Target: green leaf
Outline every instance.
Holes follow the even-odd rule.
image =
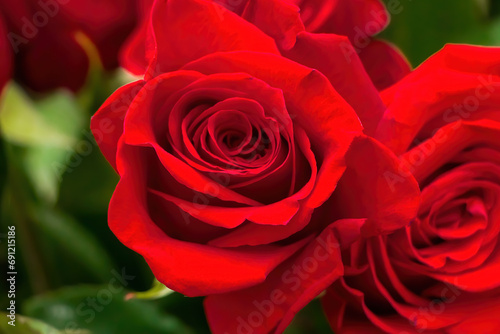
[[[68,136],[74,139],[78,138],[82,129],[86,122],[85,121],[83,111],[77,102],[74,96],[69,91],[61,90],[46,96],[40,100],[34,101],[38,112],[42,114],[47,123],[56,128],[59,132]]]
[[[35,297],[26,302],[24,306],[24,313],[32,317],[41,319],[59,329],[86,329],[95,334],[121,334],[126,333],[143,334],[175,334],[182,333],[188,334],[193,332],[189,328],[175,317],[161,312],[157,305],[152,302],[141,301],[136,299],[125,301],[125,291],[116,281],[110,280],[109,284],[101,286],[74,286],[62,289],[55,292]]]
[[[22,148],[19,156],[8,158],[13,159],[19,159],[24,171],[30,180],[38,197],[49,204],[54,204],[57,199],[61,174],[67,167],[72,156],[75,152],[75,145],[80,146],[78,141],[84,124],[83,114],[76,102],[73,95],[66,91],[58,91],[39,100],[31,100],[16,84],[11,84],[6,91],[5,100],[0,115],[0,124],[5,140],[11,144]]]
[[[159,299],[167,296],[173,293],[174,291],[168,288],[156,279],[154,279],[154,281],[150,290],[142,292],[132,292],[127,294],[125,298],[128,300],[133,299],[143,299],[150,300]]]
[[[39,239],[46,244],[44,248],[46,251],[51,249],[55,252],[52,257],[53,261],[54,270],[63,270],[63,263],[67,260],[66,267],[69,267],[71,272],[90,275],[96,278],[100,281],[107,281],[110,270],[114,267],[110,258],[99,243],[96,238],[71,217],[61,212],[43,207],[36,207],[33,213],[33,217],[37,223],[37,227],[42,235]]]
[[[55,167],[62,163],[71,152],[57,148],[49,147],[31,147],[24,150],[24,158],[22,162],[25,171],[30,182],[33,186],[38,198],[51,205],[55,204],[59,194],[60,177],[59,170]]]
[[[70,334],[70,332],[64,331],[60,331],[49,325],[41,321],[18,315],[15,316],[15,326],[9,325],[8,322],[11,321],[8,317],[9,315],[6,313],[0,312],[0,317],[4,320],[0,322],[0,328],[2,331],[2,333],[9,334]],[[71,331],[71,334],[92,334],[88,331],[80,330],[78,331]],[[3,319],[9,319],[6,321]]]
[[[76,138],[69,135],[66,131],[62,131],[39,111],[35,103],[15,84],[11,83],[5,88],[4,93],[2,106],[0,109],[0,127],[4,138],[9,142],[24,146],[47,146],[65,149],[71,148],[76,142]],[[69,114],[72,110],[66,110]]]

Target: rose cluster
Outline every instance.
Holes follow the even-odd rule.
[[[203,296],[208,323],[214,333],[282,333],[299,310],[319,296],[332,329],[337,333],[499,333],[500,323],[495,311],[500,306],[500,242],[500,49],[465,46],[447,46],[413,71],[397,48],[373,37],[387,26],[389,15],[379,0],[158,0],[141,2],[139,24],[121,53],[122,65],[143,78],[118,89],[92,118],[91,127],[102,152],[121,178],[109,204],[109,226],[121,242],[144,257],[159,282],[187,296]]]

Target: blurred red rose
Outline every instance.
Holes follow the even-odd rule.
[[[0,10],[5,20],[10,52],[15,60],[15,78],[31,89],[41,92],[63,87],[76,91],[83,85],[87,76],[89,67],[89,57],[81,42],[76,38],[78,34],[84,35],[97,49],[101,62],[106,70],[118,67],[118,52],[123,42],[133,29],[137,21],[136,6],[136,0],[84,0],[0,0]]]
[[[331,287],[323,300],[331,324],[336,333],[486,333],[493,334],[500,333],[500,235],[500,49],[465,46],[447,46],[399,83],[382,94],[388,108],[375,136],[401,157],[401,168],[410,170],[418,181],[422,190],[422,201],[417,218],[409,225],[388,236],[379,236],[355,243],[344,255],[347,275]],[[388,173],[384,176],[392,188],[404,179],[405,171],[394,174]]]
[[[0,94],[7,81],[10,79],[12,70],[12,61],[7,38],[6,37],[7,34],[5,25],[3,19],[2,15],[0,13]]]
[[[144,80],[132,83],[114,93],[92,119],[91,128],[102,152],[121,176],[109,207],[109,227],[124,244],[144,256],[157,278],[167,286],[188,296],[207,296],[204,307],[213,333],[251,332],[255,333],[282,332],[299,310],[337,279],[344,272],[339,251],[360,234],[370,236],[393,231],[415,217],[419,199],[418,187],[411,174],[392,191],[382,177],[385,172],[397,173],[398,161],[395,155],[376,141],[364,135],[356,111],[342,98],[372,100],[371,113],[364,113],[365,124],[375,124],[381,100],[358,60],[349,64],[339,51],[339,44],[348,42],[347,38],[333,35],[316,35],[303,31],[297,8],[281,1],[252,1],[245,18],[209,0],[158,0],[153,7],[149,41],[153,42],[152,60]],[[324,72],[309,67],[316,62]],[[361,103],[356,106],[362,110],[371,105]],[[293,49],[283,50],[282,45],[293,45]],[[283,52],[298,62],[283,57]]]

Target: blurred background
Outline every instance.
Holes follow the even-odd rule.
[[[16,327],[8,326],[3,313],[0,325],[0,333],[75,333],[75,328],[80,333],[110,334],[201,333],[209,333],[203,312],[201,298],[186,298],[154,283],[154,277],[142,258],[119,243],[107,226],[107,206],[118,178],[101,155],[89,129],[90,117],[114,89],[135,79],[117,67],[117,49],[139,20],[135,3],[127,10],[118,2],[120,9],[110,7],[110,13],[119,10],[127,23],[113,26],[105,40],[92,40],[93,29],[103,29],[94,21],[77,40],[81,47],[70,55],[49,34],[53,49],[44,48],[44,57],[33,58],[27,47],[16,53],[14,77],[4,89],[0,102],[0,222],[0,268],[8,268],[7,239],[8,226],[16,226]],[[392,42],[400,47],[414,67],[448,43],[463,43],[485,45],[500,45],[500,0],[385,0],[393,19],[389,27],[378,37]],[[297,316],[287,333],[331,333],[318,302],[314,301]],[[31,77],[25,66],[53,57],[51,49],[64,59],[46,73],[59,73],[62,79],[47,86],[40,85],[40,78]],[[4,18],[6,31],[10,31],[18,3],[0,0],[0,18]],[[7,287],[3,279],[0,300],[4,314],[8,304]],[[84,67],[82,73],[73,71],[68,59],[83,59]],[[50,29],[60,29],[74,23],[58,19],[57,25],[49,23]],[[67,77],[78,77],[79,82],[66,82]],[[113,21],[100,12],[106,25]],[[394,3],[399,3],[398,10],[392,10]],[[43,38],[41,31],[33,41]],[[105,49],[111,45],[117,45],[114,50]]]

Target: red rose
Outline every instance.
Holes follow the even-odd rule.
[[[346,269],[346,276],[331,287],[323,300],[331,324],[336,333],[488,333],[495,334],[500,332],[500,275],[500,115],[500,49],[465,46],[447,46],[399,83],[382,94],[388,107],[376,136],[401,156],[401,168],[410,169],[422,188],[422,201],[417,218],[408,225],[390,235],[370,238],[356,243],[343,255],[350,267]],[[402,171],[396,174],[386,173],[386,179],[391,186],[396,185],[405,173]]]
[[[359,67],[346,64],[344,56],[333,53],[346,38],[306,33],[279,29],[302,25],[295,8],[280,1],[253,1],[253,15],[244,19],[210,0],[158,0],[153,7],[150,40],[155,51],[146,79],[130,84],[115,92],[92,119],[91,128],[102,151],[121,177],[109,206],[109,227],[124,244],[144,256],[157,278],[167,286],[188,296],[207,296],[205,306],[209,323],[214,333],[251,331],[255,333],[282,332],[297,312],[343,273],[339,247],[345,247],[360,234],[367,236],[393,231],[415,216],[419,198],[416,183],[411,175],[391,192],[382,175],[387,172],[397,173],[398,159],[376,141],[365,136],[356,113],[334,88],[324,73],[282,56],[276,42],[255,25],[263,25],[276,36],[298,40],[296,49],[286,51],[295,58],[318,63],[343,91],[345,97],[374,98],[379,96],[367,76],[356,77]],[[364,114],[368,124],[378,117],[376,102],[371,108],[375,115]],[[258,6],[270,6],[282,14],[274,15]]]
[[[332,33],[347,36],[354,47],[354,51],[358,53],[367,71],[377,88],[381,90],[391,86],[410,72],[410,65],[402,53],[393,45],[387,42],[379,40],[373,40],[372,37],[382,31],[389,24],[390,16],[382,1],[378,0],[285,0],[299,6],[301,17],[307,31],[318,33]],[[393,12],[397,13],[400,9],[396,8]]]
[[[335,5],[329,4],[325,1],[259,0],[203,0],[217,5],[215,10],[218,16],[224,8],[239,16],[268,36],[267,44],[272,43],[269,39],[274,40],[276,47],[283,56],[319,70],[328,77],[334,86],[357,111],[367,129],[372,129],[364,117],[376,118],[379,110],[384,108],[378,104],[378,94],[366,78],[370,77],[378,88],[384,88],[391,85],[408,73],[410,69],[407,61],[396,49],[384,42],[371,40],[371,36],[380,31],[387,25],[389,16],[385,8],[378,0],[366,1],[355,1],[355,7],[352,0],[333,1]],[[122,55],[122,65],[134,74],[144,74],[154,55],[155,40],[152,36],[150,22],[152,0],[145,0],[142,7],[143,22],[124,47]],[[184,54],[169,57],[179,57],[182,61],[172,59],[168,66],[161,70],[174,70],[187,61],[200,56],[200,52],[210,52],[208,48],[187,45],[179,40],[174,41],[169,37],[169,42],[182,45]],[[339,22],[326,25],[320,29],[312,29],[308,19],[305,27],[299,14],[314,12],[311,16],[328,18],[327,22]],[[356,82],[345,83],[346,77],[339,76],[334,69],[338,67],[334,63],[341,63],[356,70],[351,79]],[[354,96],[349,90],[356,89],[364,92],[365,97]],[[346,35],[354,44],[354,48],[347,39],[331,34]],[[327,33],[330,35],[318,34],[310,34],[316,32]],[[230,45],[220,46],[227,50]],[[294,2],[300,3],[300,9]],[[186,55],[191,52],[188,60]],[[184,32],[189,34],[191,29]]]
[[[105,70],[118,67],[118,52],[123,42],[134,27],[136,20],[136,0],[121,1],[117,0],[85,0],[20,0],[16,1],[0,0],[0,9],[5,19],[10,50],[15,59],[15,77],[31,89],[38,91],[46,91],[61,87],[66,87],[76,92],[84,83],[87,77],[89,65],[88,50],[83,49],[81,36],[85,36],[96,47]]]

